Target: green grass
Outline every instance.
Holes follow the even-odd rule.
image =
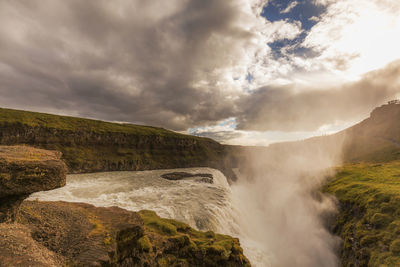
[[[54,160],[58,160],[61,155],[60,153],[53,151],[38,149],[26,146],[0,146],[0,158],[10,162],[23,161],[39,161]]]
[[[62,130],[79,131],[88,131],[100,133],[108,132],[119,133],[124,133],[140,135],[175,136],[173,137],[187,138],[189,136],[173,132],[162,128],[124,123],[115,123],[98,120],[89,119],[66,116],[62,116],[43,113],[9,109],[0,108],[0,125],[15,124],[21,124],[33,127],[43,127]],[[190,136],[190,138],[197,138],[199,137],[194,137]]]
[[[325,188],[326,192],[333,194],[337,197],[341,204],[341,212],[334,230],[342,237],[344,241],[342,253],[342,262],[344,266],[355,266],[354,263],[359,262],[361,266],[400,266],[400,161],[387,162],[389,163],[374,164],[360,163],[347,165],[339,169],[337,174]]]
[[[152,241],[157,242],[174,244],[175,247],[179,248],[180,254],[178,257],[187,258],[188,254],[195,258],[195,255],[208,255],[203,260],[210,260],[210,262],[203,262],[208,266],[218,266],[218,262],[222,263],[227,261],[232,257],[241,257],[237,262],[247,262],[243,255],[243,251],[239,243],[238,239],[225,235],[215,233],[211,231],[203,232],[195,230],[186,224],[175,220],[162,218],[158,216],[155,212],[147,210],[143,210],[138,212],[144,222],[146,233],[154,239],[158,239],[154,237],[165,237],[167,241]],[[171,259],[163,258],[159,262],[163,262],[166,267],[168,262],[171,262]],[[146,241],[146,246],[149,247],[150,240]]]

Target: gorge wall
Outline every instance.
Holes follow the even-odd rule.
[[[25,144],[40,148],[61,151],[70,173],[79,173],[105,171],[165,169],[187,167],[211,167],[221,170],[229,179],[234,180],[236,176],[232,171],[232,162],[228,158],[228,149],[214,140],[181,134],[160,128],[128,124],[122,124],[70,117],[7,109],[0,109],[0,144],[7,145]]]

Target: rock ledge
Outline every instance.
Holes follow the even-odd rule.
[[[5,222],[14,222],[20,203],[32,193],[40,191],[50,190],[64,186],[66,182],[66,177],[67,169],[65,164],[60,158],[61,152],[38,149],[26,146],[0,146],[0,223]]]

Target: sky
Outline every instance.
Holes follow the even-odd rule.
[[[400,1],[394,0],[174,0],[167,1],[153,0],[86,0],[29,0],[0,0],[0,107],[4,107],[164,127],[175,131],[213,138],[226,144],[261,145],[334,133],[366,118],[373,108],[400,96]]]

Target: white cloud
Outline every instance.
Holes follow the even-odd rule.
[[[290,12],[292,9],[298,5],[298,2],[296,1],[291,2],[282,12],[281,10],[281,14],[285,14]]]
[[[327,11],[322,17],[319,23],[312,28],[304,43],[306,47],[312,48],[320,52],[320,56],[312,60],[318,68],[323,69],[328,72],[335,73],[339,75],[345,74],[348,79],[358,79],[363,73],[380,68],[394,60],[400,58],[400,26],[398,22],[400,18],[400,13],[398,12],[399,2],[395,0],[380,1],[372,0],[368,1],[364,0],[341,0],[329,5]]]

